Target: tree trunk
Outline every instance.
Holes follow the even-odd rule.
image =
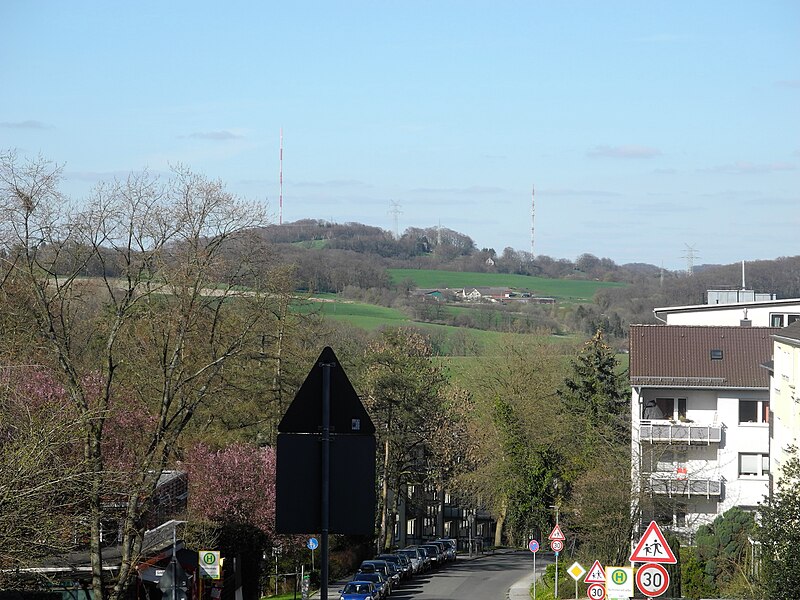
[[[494,542],[494,546],[498,547],[502,545],[502,534],[506,518],[507,510],[507,501],[503,500],[500,513],[497,518]]]
[[[378,539],[378,552],[384,551],[386,541],[387,531],[388,511],[389,513],[388,492],[389,459],[390,453],[389,440],[385,439],[384,446],[383,477],[381,495],[381,504],[382,508],[380,532]]]
[[[102,489],[102,477],[103,469],[100,442],[101,431],[97,422],[89,425],[84,449],[87,465],[91,470],[90,476],[91,478],[89,500],[90,512],[89,516],[90,524],[90,560],[94,600],[105,600],[103,573],[103,567],[101,543],[101,527],[102,507],[101,503]]]

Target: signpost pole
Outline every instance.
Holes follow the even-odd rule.
[[[535,600],[536,596],[536,554],[534,551],[533,562],[533,597]]]
[[[331,396],[331,368],[334,363],[320,363],[323,370],[322,377],[322,449],[321,506],[322,510],[321,519],[321,564],[320,587],[320,600],[328,600],[329,535],[330,473],[330,428]]]

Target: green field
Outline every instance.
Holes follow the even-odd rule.
[[[591,300],[597,290],[612,287],[625,287],[624,283],[582,280],[554,279],[513,274],[460,272],[416,269],[387,269],[394,284],[407,280],[413,281],[418,288],[429,289],[476,287],[503,287],[521,290],[528,290],[539,296],[570,300]]]

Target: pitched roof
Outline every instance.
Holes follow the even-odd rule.
[[[759,366],[772,358],[773,335],[782,330],[772,327],[709,326],[646,325],[630,325],[630,383],[635,386],[751,388],[767,388],[769,384],[769,372]]]

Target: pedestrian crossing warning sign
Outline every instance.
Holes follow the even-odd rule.
[[[659,563],[673,564],[677,563],[677,559],[668,544],[663,534],[655,521],[651,521],[644,534],[639,541],[630,557],[630,562]]]

